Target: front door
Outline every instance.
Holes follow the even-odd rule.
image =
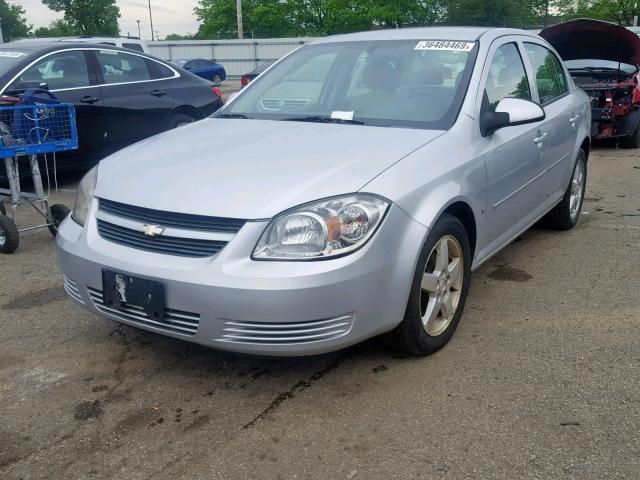
[[[106,124],[104,106],[100,88],[96,84],[95,72],[89,67],[88,52],[80,49],[70,49],[47,54],[34,64],[23,71],[7,89],[8,93],[18,88],[17,83],[23,82],[46,83],[50,92],[59,100],[64,103],[70,103],[75,106],[77,127],[80,147],[78,151],[62,154],[58,154],[64,159],[64,166],[71,166],[78,163],[97,161],[101,158],[105,140]]]
[[[480,137],[479,144],[485,153],[487,180],[486,218],[488,231],[503,233],[490,239],[491,246],[503,244],[530,222],[537,208],[544,200],[539,183],[541,174],[545,169],[546,138],[548,134],[541,122],[524,125],[505,127],[485,137]],[[490,62],[483,74],[484,86],[480,93],[478,118],[482,111],[495,109],[500,100],[507,98],[516,98],[532,100],[532,91],[517,41],[504,41],[493,46],[489,56]]]

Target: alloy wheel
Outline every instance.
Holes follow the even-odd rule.
[[[426,263],[421,283],[420,310],[423,328],[429,336],[438,336],[444,332],[453,319],[460,301],[464,276],[464,261],[462,248],[457,239],[452,236],[443,236],[435,245],[430,253]]]
[[[569,207],[570,212],[569,212],[572,219],[576,217],[579,213],[580,208],[584,191],[584,173],[585,169],[583,160],[579,159],[575,167],[571,183],[571,189]]]

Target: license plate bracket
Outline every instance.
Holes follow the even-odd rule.
[[[102,271],[103,289],[103,301],[105,306],[121,310],[127,306],[140,307],[149,319],[159,321],[164,320],[164,315],[165,299],[163,286],[158,282],[140,278],[121,273],[103,269]]]

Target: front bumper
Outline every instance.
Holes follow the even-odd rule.
[[[255,261],[249,257],[267,221],[247,222],[221,252],[210,258],[187,258],[147,252],[112,243],[99,236],[95,222],[96,200],[85,227],[81,227],[68,217],[60,226],[57,238],[59,262],[65,278],[65,287],[71,298],[93,312],[125,324],[215,348],[253,354],[274,355],[309,355],[338,350],[394,328],[403,318],[418,254],[428,230],[393,204],[380,229],[364,247],[350,255],[330,260],[307,262]],[[122,313],[105,308],[101,303],[103,267],[163,283],[168,314],[165,323],[154,323],[133,311]]]

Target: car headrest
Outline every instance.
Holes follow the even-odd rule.
[[[391,92],[395,91],[400,81],[401,67],[399,62],[387,57],[379,57],[374,59],[370,59],[363,70],[362,76],[363,80],[363,85],[370,90],[386,90]]]

